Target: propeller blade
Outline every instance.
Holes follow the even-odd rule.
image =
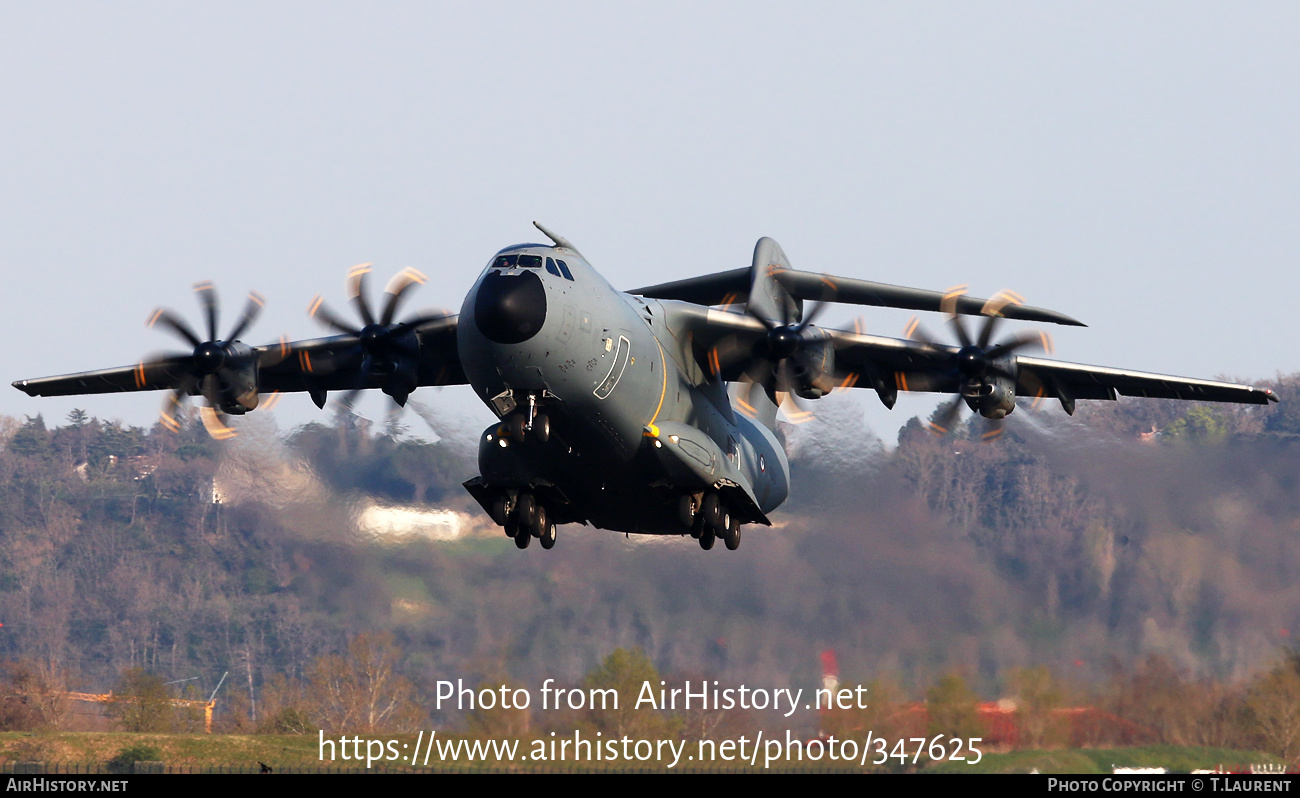
[[[195,348],[204,343],[186,322],[171,311],[163,308],[157,308],[147,321],[147,326],[151,328],[160,324],[172,330],[181,336]]]
[[[919,317],[913,316],[904,329],[904,338],[915,341],[932,350],[940,348],[942,346],[921,326]]]
[[[1005,433],[1005,429],[1003,419],[985,419],[986,425],[986,430],[981,436],[981,442],[987,443],[1000,437]]]
[[[1024,305],[1024,298],[1016,292],[1004,289],[993,295],[980,310],[981,314],[993,317],[1001,317],[1005,308],[1011,305]]]
[[[1023,370],[1018,373],[1018,378],[1034,396],[1030,408],[1036,410],[1041,404],[1044,399],[1048,396],[1046,388],[1042,381],[1031,371]]]
[[[941,407],[929,423],[930,430],[938,435],[946,435],[951,431],[959,415],[963,402],[961,397],[957,396]]]
[[[380,321],[385,327],[391,324],[406,293],[413,285],[421,285],[427,282],[427,277],[417,270],[409,267],[394,276],[387,286],[385,292],[389,297],[385,304]]]
[[[451,319],[451,314],[444,311],[431,311],[408,320],[397,325],[390,330],[389,336],[390,340],[399,337],[412,330],[436,322],[445,322]]]
[[[775,401],[774,396],[777,390],[773,384],[775,368],[773,364],[764,358],[755,362],[746,372],[746,377],[751,383],[760,387]]]
[[[819,301],[814,303],[810,311],[806,314],[801,322],[793,328],[796,332],[801,333],[808,326],[813,323],[818,316],[824,311],[828,303]]]
[[[237,432],[232,428],[226,425],[222,419],[222,414],[212,407],[207,405],[200,407],[200,418],[208,434],[215,440],[227,440],[237,436]]]
[[[283,393],[277,390],[273,392],[264,400],[260,402],[260,409],[265,410],[271,410],[283,397]]]
[[[355,335],[359,335],[361,330],[346,323],[338,317],[323,304],[323,297],[318,294],[313,299],[308,309],[309,316],[326,326],[339,332]]]
[[[219,304],[214,285],[211,281],[202,281],[194,285],[193,289],[196,293],[201,306],[204,309],[207,321],[208,341],[218,340],[218,320]]]
[[[794,368],[789,358],[778,361],[776,368],[776,391],[784,393],[793,393],[797,383],[794,372]]]
[[[349,390],[339,396],[335,401],[336,407],[349,414],[354,414],[354,405],[363,388],[357,387]]]
[[[236,341],[258,317],[264,306],[265,300],[257,291],[250,291],[246,304],[237,323],[225,340],[230,341]]]
[[[993,333],[1000,321],[1000,317],[996,315],[989,315],[980,331],[978,342],[978,346],[982,349],[987,349],[992,338]]]
[[[180,388],[173,388],[165,398],[160,415],[160,423],[171,432],[179,432],[181,425],[178,417],[183,411],[185,400],[185,395]]]
[[[367,301],[365,288],[367,275],[371,272],[370,263],[365,263],[353,267],[349,272],[346,282],[350,299],[356,306],[366,326],[374,324],[375,320]]]
[[[751,348],[742,344],[738,336],[730,335],[722,338],[710,349],[707,359],[707,365],[711,375],[717,377],[741,360],[750,356],[752,352]]]
[[[962,348],[971,347],[972,341],[967,331],[960,315],[954,314],[949,319],[950,324],[954,330]]]
[[[1049,353],[1052,351],[1052,342],[1050,334],[1040,331],[1026,331],[1017,334],[988,350],[987,355],[990,359],[995,359],[1025,347],[1038,347]]]
[[[950,288],[946,291],[940,303],[940,310],[947,315],[952,316],[958,315],[957,310],[958,300],[967,293],[968,285],[964,284]]]
[[[815,414],[805,408],[798,398],[794,394],[788,393],[777,394],[780,400],[778,407],[784,414],[788,422],[795,424],[802,424],[815,419]]]
[[[760,322],[769,331],[781,326],[763,316],[747,304],[745,310],[746,313]]]

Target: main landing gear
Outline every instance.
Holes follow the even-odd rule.
[[[532,493],[522,492],[514,496],[502,493],[493,501],[492,518],[504,528],[505,534],[513,539],[518,549],[526,549],[534,538],[538,538],[543,549],[551,549],[555,545],[557,537],[556,525],[550,518],[545,506],[537,502]]]
[[[714,491],[703,494],[685,494],[679,500],[679,520],[699,542],[702,549],[709,551],[720,537],[728,550],[737,550],[741,539],[741,526],[739,518],[727,505],[720,495]]]

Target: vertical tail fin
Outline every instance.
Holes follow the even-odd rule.
[[[771,238],[763,237],[756,243],[750,273],[750,291],[747,302],[747,311],[779,325],[789,324],[801,320],[803,311],[802,301],[791,296],[775,277],[775,273],[792,268],[786,255],[778,243]],[[770,430],[776,431],[777,406],[761,387],[744,384],[733,388],[733,406]]]
[[[750,273],[750,291],[748,301],[749,312],[780,324],[796,322],[802,318],[802,301],[792,297],[775,278],[775,273],[792,268],[786,255],[776,241],[764,236],[756,243]]]

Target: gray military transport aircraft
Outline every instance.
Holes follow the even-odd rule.
[[[1082,326],[1064,314],[1026,306],[1008,292],[987,300],[794,270],[776,241],[760,238],[750,267],[623,292],[610,286],[568,240],[536,225],[554,243],[513,245],[495,254],[467,295],[458,316],[439,313],[395,318],[408,290],[425,279],[411,268],[392,278],[380,313],[372,311],[365,287],[369,264],[353,268],[346,281],[360,324],[333,314],[317,296],[309,312],[337,336],[253,347],[238,341],[258,314],[262,300],[254,293],[227,337],[218,339],[218,307],[210,282],[195,286],[206,317],[206,340],[171,310],[156,310],[150,321],[182,337],[193,350],[124,367],[13,383],[32,397],[167,389],[162,422],[176,429],[176,408],[189,396],[204,396],[201,418],[214,438],[233,436],[221,414],[245,414],[282,392],[306,391],[321,408],[329,391],[343,391],[346,404],[362,389],[380,388],[400,405],[420,386],[468,384],[500,420],[480,435],[479,474],[464,486],[521,549],[537,537],[544,549],[555,545],[557,524],[579,523],[622,532],[692,535],[707,550],[721,537],[729,550],[739,547],[742,524],[770,524],[768,517],[789,496],[789,465],[775,429],[779,403],[815,399],[837,388],[868,387],[890,408],[901,390],[955,393],[934,421],[940,432],[954,421],[962,403],[989,420],[991,436],[1020,397],[1055,398],[1069,414],[1077,399],[1114,399],[1119,395],[1262,404],[1278,401],[1272,391],[1256,387],[1073,364],[1017,354],[1049,343],[1045,335],[1025,332],[994,344],[992,335],[1001,318]],[[906,340],[820,327],[812,322],[827,301],[945,312],[958,345],[939,344],[913,325]],[[967,332],[962,314],[987,317],[977,336]]]

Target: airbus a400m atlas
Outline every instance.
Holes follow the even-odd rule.
[[[314,299],[310,313],[338,334],[326,338],[253,347],[238,341],[262,307],[255,293],[229,335],[219,340],[217,303],[210,283],[196,286],[206,317],[206,339],[172,311],[158,310],[150,321],[183,337],[193,351],[114,369],[14,382],[32,397],[166,389],[162,422],[176,426],[176,407],[189,396],[204,396],[203,422],[217,438],[234,434],[221,415],[247,413],[274,392],[305,391],[323,408],[328,392],[379,388],[401,405],[420,386],[468,384],[500,420],[480,435],[479,474],[464,485],[520,549],[536,538],[545,549],[555,545],[557,525],[580,523],[623,532],[693,535],[706,550],[719,538],[735,550],[745,524],[764,524],[789,495],[789,466],[776,432],[777,405],[788,395],[814,400],[837,388],[870,387],[891,408],[900,390],[948,392],[956,395],[934,422],[949,427],[963,403],[990,421],[992,435],[1020,397],[1050,397],[1072,413],[1076,399],[1116,399],[1116,394],[1258,404],[1277,400],[1272,391],[1248,386],[1064,363],[1021,354],[1048,339],[1033,332],[993,342],[1001,318],[1071,325],[1080,323],[1053,311],[1025,306],[1005,292],[987,300],[794,270],[775,240],[760,239],[750,267],[624,292],[612,288],[567,240],[538,226],[553,243],[511,246],[495,254],[465,298],[459,315],[428,314],[397,320],[398,307],[422,275],[409,269],[390,281],[382,308],[373,311],[366,294],[367,266],[353,268],[347,286],[361,322],[352,324]],[[906,340],[820,327],[813,322],[826,301],[946,312],[958,345],[944,345],[914,331]],[[967,333],[962,314],[987,317],[977,335]]]

